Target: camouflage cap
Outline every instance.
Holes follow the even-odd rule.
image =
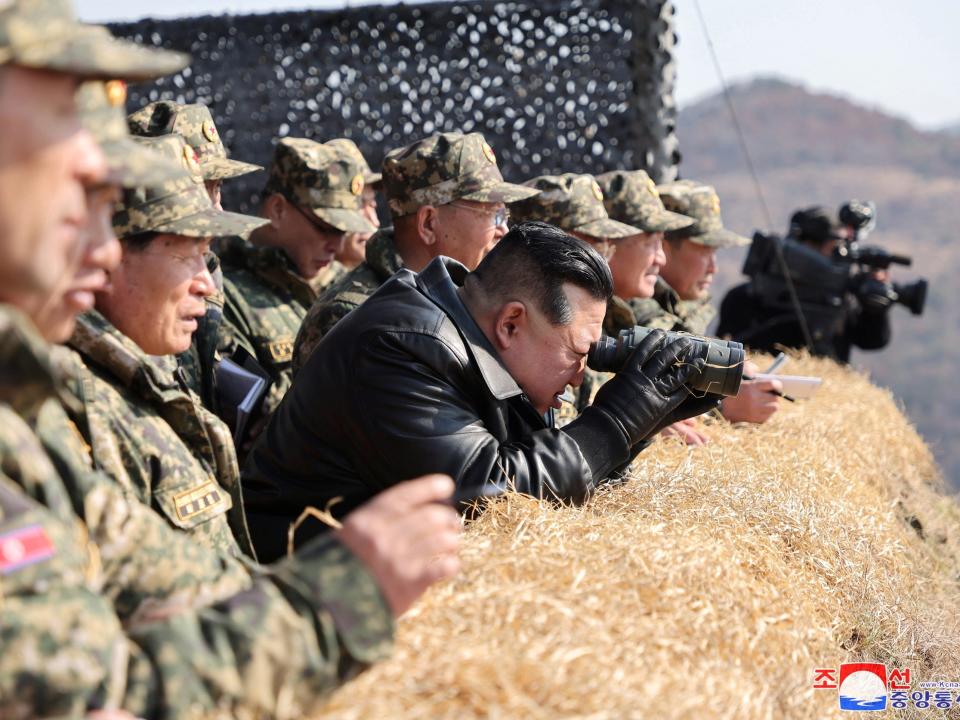
[[[604,196],[604,204],[610,217],[635,226],[648,233],[666,232],[691,227],[695,222],[692,218],[666,210],[653,181],[644,170],[627,171],[618,170],[595,176]]]
[[[215,209],[204,187],[198,160],[194,150],[178,135],[167,135],[154,138],[133,138],[138,144],[171,160],[182,164],[186,174],[180,178],[153,185],[126,190],[113,218],[114,232],[121,238],[145,232],[167,233],[191,237],[219,237],[248,234],[269,221],[263,219]]]
[[[378,189],[382,183],[382,174],[373,172],[365,158],[360,150],[352,140],[345,138],[335,138],[323,144],[334,148],[337,152],[354,158],[362,169],[365,186]]]
[[[159,101],[150,104],[128,116],[129,129],[134,135],[147,137],[158,136],[174,133],[181,135],[197,154],[204,180],[224,180],[263,170],[259,165],[229,159],[209,109],[201,104],[185,105],[170,101]]]
[[[148,80],[182,70],[191,59],[186,54],[150,48],[114,38],[105,27],[84,25],[76,20],[70,0],[0,0],[0,63],[65,73],[91,79]]]
[[[512,220],[517,223],[536,220],[552,224],[568,232],[578,232],[591,237],[606,239],[618,239],[640,234],[642,230],[610,218],[604,206],[604,195],[593,176],[568,173],[560,176],[543,175],[529,180],[524,184],[540,191],[536,196],[513,203],[510,208]]]
[[[668,210],[688,216],[694,220],[695,224],[691,228],[674,231],[676,236],[690,239],[693,243],[719,248],[749,245],[750,240],[724,228],[722,222],[719,198],[714,188],[691,180],[679,180],[656,187],[664,204]]]
[[[411,214],[424,205],[440,206],[460,199],[487,202],[511,203],[535,195],[536,191],[530,188],[505,182],[498,168],[495,153],[480,133],[441,133],[417,141],[405,147],[391,150],[384,159],[382,169],[384,187],[390,209],[394,216],[403,216]]]
[[[122,186],[131,188],[143,185],[156,185],[171,180],[188,178],[188,174],[181,163],[166,160],[133,141],[128,130],[123,108],[126,100],[126,85],[121,81],[114,80],[106,83],[99,81],[88,81],[82,84],[75,95],[81,122],[102,148],[107,159],[111,180]]]
[[[339,152],[333,147],[302,138],[283,138],[277,144],[264,193],[278,193],[297,205],[310,210],[322,221],[343,232],[370,233],[377,229],[363,216],[361,195],[364,187],[362,166],[350,155]]]

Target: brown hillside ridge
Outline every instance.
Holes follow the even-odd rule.
[[[871,385],[865,377],[825,361],[797,358],[790,371],[824,376],[824,384],[814,400],[787,405],[766,425],[734,428],[719,420],[706,429],[712,443],[693,450],[661,439],[641,455],[629,482],[605,490],[582,508],[563,508],[515,495],[494,502],[465,532],[461,576],[432,590],[400,621],[396,654],[336,693],[321,718],[730,718],[735,720],[841,718],[836,691],[812,690],[814,669],[860,660],[911,668],[913,683],[929,679],[960,680],[960,507],[944,495],[931,453],[897,408],[890,394]]]
[[[717,187],[726,226],[749,237],[756,228],[784,233],[790,215],[796,208],[819,204],[834,208],[848,198],[874,199],[878,209],[878,226],[867,241],[914,257],[913,268],[894,268],[894,280],[907,281],[922,275],[931,281],[926,313],[916,318],[901,307],[892,309],[893,343],[884,350],[869,353],[854,351],[853,364],[868,368],[877,382],[892,389],[929,443],[953,490],[960,491],[960,444],[954,442],[960,422],[960,405],[954,401],[957,368],[960,362],[960,242],[960,162],[956,151],[960,138],[912,129],[906,122],[829,95],[813,93],[783,82],[757,82],[736,87],[733,100],[746,130],[747,141],[758,166],[764,196],[773,218],[773,228],[768,227],[752,182],[732,138],[728,111],[717,98],[710,98],[680,111],[681,173]],[[717,305],[729,287],[744,280],[741,271],[744,251],[731,249],[718,256],[720,268],[711,293]],[[879,138],[866,149],[855,148],[853,136]],[[929,161],[929,152],[944,153],[939,161]],[[803,129],[812,124],[824,130],[813,134]],[[821,158],[816,162],[796,161],[800,158]]]
[[[918,130],[905,120],[831,94],[810,91],[799,85],[776,79],[759,79],[732,86],[731,95],[740,123],[747,138],[754,163],[760,171],[799,165],[850,164],[865,166],[903,166],[921,174],[960,177],[960,135],[947,132],[935,133]],[[713,96],[683,109],[679,116],[678,131],[684,162],[696,163],[699,173],[712,173],[743,167],[743,160],[725,103],[720,96]],[[709,133],[701,132],[704,127],[711,128]]]

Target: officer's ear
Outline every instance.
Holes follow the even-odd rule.
[[[272,226],[276,228],[282,224],[286,216],[291,210],[288,206],[288,202],[284,196],[278,193],[271,193],[265,200],[263,204],[263,217],[269,220]]]
[[[495,344],[498,351],[505,351],[515,344],[528,328],[530,316],[524,303],[517,301],[510,301],[502,306],[495,315],[493,331]]]
[[[433,245],[437,243],[439,238],[439,215],[438,208],[430,205],[426,205],[419,207],[416,213],[416,223],[418,235],[424,245]]]

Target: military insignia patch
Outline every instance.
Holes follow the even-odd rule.
[[[209,142],[216,142],[218,138],[218,134],[215,126],[211,120],[205,120],[202,125],[202,134]]]
[[[492,148],[488,143],[484,142],[482,145],[482,151],[487,160],[491,163],[496,164],[496,156]]]
[[[719,197],[715,195],[711,199],[711,209],[713,213],[719,215],[721,210],[720,205]]]
[[[350,186],[350,190],[353,195],[358,196],[360,195],[364,188],[364,182],[362,174],[358,174],[353,177]]]
[[[55,554],[54,546],[47,533],[41,525],[32,525],[0,535],[0,575],[6,575],[25,567],[48,559]]]
[[[597,200],[602,201],[604,197],[601,189],[599,185],[594,181],[592,187],[593,194]]]
[[[183,151],[183,158],[185,166],[192,175],[199,175],[201,172],[199,161],[196,151],[191,146],[184,146]]]
[[[127,97],[127,88],[126,83],[120,80],[112,80],[105,83],[105,91],[108,102],[111,107],[115,107],[124,108]]]
[[[293,339],[287,337],[268,344],[268,350],[273,360],[278,363],[292,361],[294,343]]]
[[[173,496],[173,501],[177,516],[182,521],[187,521],[202,513],[211,514],[227,509],[227,500],[228,496],[224,490],[212,480],[208,480],[198,487],[185,491]]]

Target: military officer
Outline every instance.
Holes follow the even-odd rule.
[[[400,268],[420,271],[437,255],[447,256],[473,269],[506,231],[508,215],[504,204],[535,195],[537,190],[505,182],[498,168],[494,151],[480,133],[440,133],[388,152],[382,166],[383,183],[394,227],[382,228],[367,243],[364,262],[331,286],[314,304],[304,320],[294,348],[294,373],[300,369],[322,337],[344,316],[359,305]]]

